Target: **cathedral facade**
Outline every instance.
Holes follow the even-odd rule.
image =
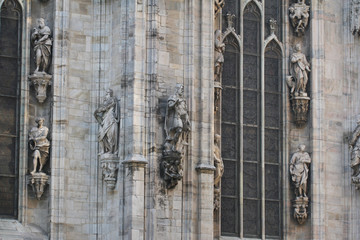
[[[360,72],[360,0],[298,0],[0,0],[0,239],[205,239],[235,240],[240,239],[359,239],[360,233]]]

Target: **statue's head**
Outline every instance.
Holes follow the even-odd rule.
[[[38,26],[41,28],[44,28],[45,26],[45,20],[42,18],[38,18],[40,19],[37,19]]]
[[[217,144],[219,144],[221,140],[221,135],[217,134],[215,134],[214,138],[214,142]]]
[[[305,151],[306,146],[304,144],[300,144],[298,147],[299,150],[303,152],[304,151]]]
[[[109,88],[110,89],[106,90],[106,96],[114,97],[113,96],[113,90]]]
[[[357,121],[357,124],[360,125],[360,117]]]
[[[218,28],[215,32],[215,39],[219,40],[220,42],[221,40],[221,32]]]
[[[183,84],[177,83],[176,86],[176,94],[180,96],[183,96],[184,92],[184,88]]]
[[[301,52],[301,46],[298,42],[295,46],[295,51],[297,52]]]
[[[45,120],[43,117],[38,117],[35,119],[35,123],[36,122],[38,126],[42,126]]]

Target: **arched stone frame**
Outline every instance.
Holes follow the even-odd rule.
[[[21,56],[19,66],[19,77],[20,83],[18,87],[18,93],[19,97],[18,104],[18,119],[17,117],[18,125],[18,145],[16,150],[18,155],[17,157],[18,165],[18,183],[17,189],[18,193],[17,200],[17,205],[18,211],[16,220],[23,223],[27,220],[25,214],[26,209],[27,195],[26,172],[27,169],[28,147],[27,135],[28,131],[28,121],[27,117],[28,115],[29,89],[29,85],[27,81],[27,73],[29,72],[30,58],[30,52],[26,50],[30,48],[30,44],[28,38],[28,30],[30,26],[26,20],[29,15],[29,11],[28,2],[26,1],[12,0],[18,4],[21,10],[21,22],[20,31],[21,36],[19,40],[21,47],[20,52]],[[0,10],[5,1],[7,0],[0,0]]]
[[[285,143],[287,135],[285,131],[286,125],[286,118],[287,111],[285,110],[286,106],[286,89],[283,81],[285,74],[285,66],[286,64],[284,47],[276,34],[271,34],[267,37],[265,36],[266,32],[267,22],[265,22],[265,12],[264,1],[252,0],[246,0],[244,1],[240,1],[240,19],[236,20],[240,23],[240,34],[236,35],[235,28],[233,31],[226,29],[223,35],[224,43],[229,35],[233,34],[236,36],[244,36],[243,30],[244,18],[244,10],[246,9],[247,5],[253,3],[258,9],[260,13],[260,36],[261,48],[260,52],[261,56],[261,62],[260,66],[261,70],[261,77],[260,75],[261,86],[264,86],[265,76],[265,53],[269,43],[276,43],[279,49],[279,58],[281,61],[281,71],[279,75],[279,83],[281,86],[281,92],[280,90],[282,108],[278,111],[282,112],[280,121],[283,123],[281,129],[281,137],[282,141],[280,147],[282,151],[279,153],[281,158],[280,171],[284,173],[285,169],[285,163],[287,147]],[[262,137],[260,147],[261,145],[261,159],[262,169],[265,169],[265,157],[264,155],[265,137]],[[285,219],[284,212],[284,208],[280,206],[281,224],[281,229],[285,229],[284,224]],[[244,53],[241,52],[240,70],[241,72],[241,84],[243,84],[243,59]],[[261,89],[261,109],[265,109],[264,94],[265,90]],[[282,179],[279,186],[280,190],[287,184],[286,180]],[[282,193],[280,200],[282,206],[284,203],[286,196]],[[263,217],[265,214],[264,210],[265,203],[264,199],[261,208]],[[264,218],[262,224],[262,234],[264,234],[265,228]],[[265,177],[261,178],[262,185],[265,186]],[[279,7],[281,12],[285,11],[280,3]],[[283,31],[282,26],[279,26],[280,36]],[[261,125],[261,132],[264,132],[265,127]],[[243,147],[240,143],[240,150],[243,151]],[[244,238],[242,233],[238,235],[242,238]],[[227,174],[226,169],[223,178]],[[242,48],[243,44],[242,41],[240,47]],[[224,71],[225,69],[226,59],[224,65]],[[262,192],[266,191],[263,187]],[[264,176],[265,170],[264,170],[262,176]],[[239,134],[243,134],[242,130]],[[242,201],[239,205],[243,205]],[[282,236],[282,231],[279,235]],[[264,119],[265,115],[261,117]],[[240,193],[242,190],[240,187]],[[265,235],[261,236],[265,238]],[[240,38],[243,42],[244,40]]]

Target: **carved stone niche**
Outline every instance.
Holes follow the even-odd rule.
[[[28,175],[28,184],[30,184],[31,185],[37,199],[38,200],[40,200],[44,192],[46,185],[50,183],[50,176],[46,175],[45,173],[39,172],[37,173],[33,173],[30,175]]]
[[[115,188],[117,180],[117,176],[119,167],[119,159],[116,155],[110,154],[104,154],[100,156],[100,162],[102,170],[103,178],[106,184],[108,189],[112,190]]]
[[[47,74],[43,72],[38,72],[31,75],[29,76],[29,80],[31,85],[34,86],[34,87],[36,91],[36,97],[39,102],[42,103],[46,100],[47,96],[46,91],[47,93],[47,88],[52,84],[51,79],[52,79],[52,75]]]
[[[309,12],[310,6],[306,5],[305,0],[297,0],[297,3],[292,4],[289,8],[289,15],[290,21],[293,27],[294,27],[294,31],[297,35],[299,37],[303,36],[305,33],[305,28],[307,27],[309,20]]]

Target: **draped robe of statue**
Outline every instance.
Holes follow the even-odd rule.
[[[118,126],[120,114],[118,103],[116,98],[111,96],[107,96],[104,101],[103,105],[98,108],[95,112],[95,117],[100,125],[99,133],[98,136],[98,140],[100,144],[101,148],[100,154],[108,153],[113,154],[117,154],[118,148]]]
[[[307,184],[309,168],[308,165],[311,161],[309,154],[299,147],[299,150],[295,153],[293,155],[290,161],[290,171],[293,183],[294,183],[296,190],[296,196],[299,197],[308,197],[306,196],[307,188]]]
[[[42,27],[44,28],[40,28],[40,27],[35,29],[32,35],[32,39],[33,39],[35,47],[34,48],[35,56],[39,50],[41,53],[41,58],[40,63],[37,67],[36,71],[39,71],[41,68],[44,73],[46,71],[50,63],[51,50],[52,42],[50,37],[51,35],[51,31],[49,27],[47,26]],[[38,61],[36,58],[36,62]]]
[[[44,165],[46,164],[49,153],[50,143],[48,139],[47,140],[48,131],[49,131],[47,127],[43,126],[42,127],[42,124],[37,127],[33,127],[30,132],[29,135],[29,141],[30,149],[34,151],[33,154],[34,160],[34,170],[31,172],[34,173],[37,171],[37,161],[39,161],[40,165],[39,172],[41,172]]]
[[[294,78],[296,82],[295,89],[295,93],[300,94],[306,94],[306,87],[308,80],[308,72],[310,72],[310,65],[307,60],[305,55],[298,50],[298,52],[294,52],[291,56],[291,74],[293,78]]]

